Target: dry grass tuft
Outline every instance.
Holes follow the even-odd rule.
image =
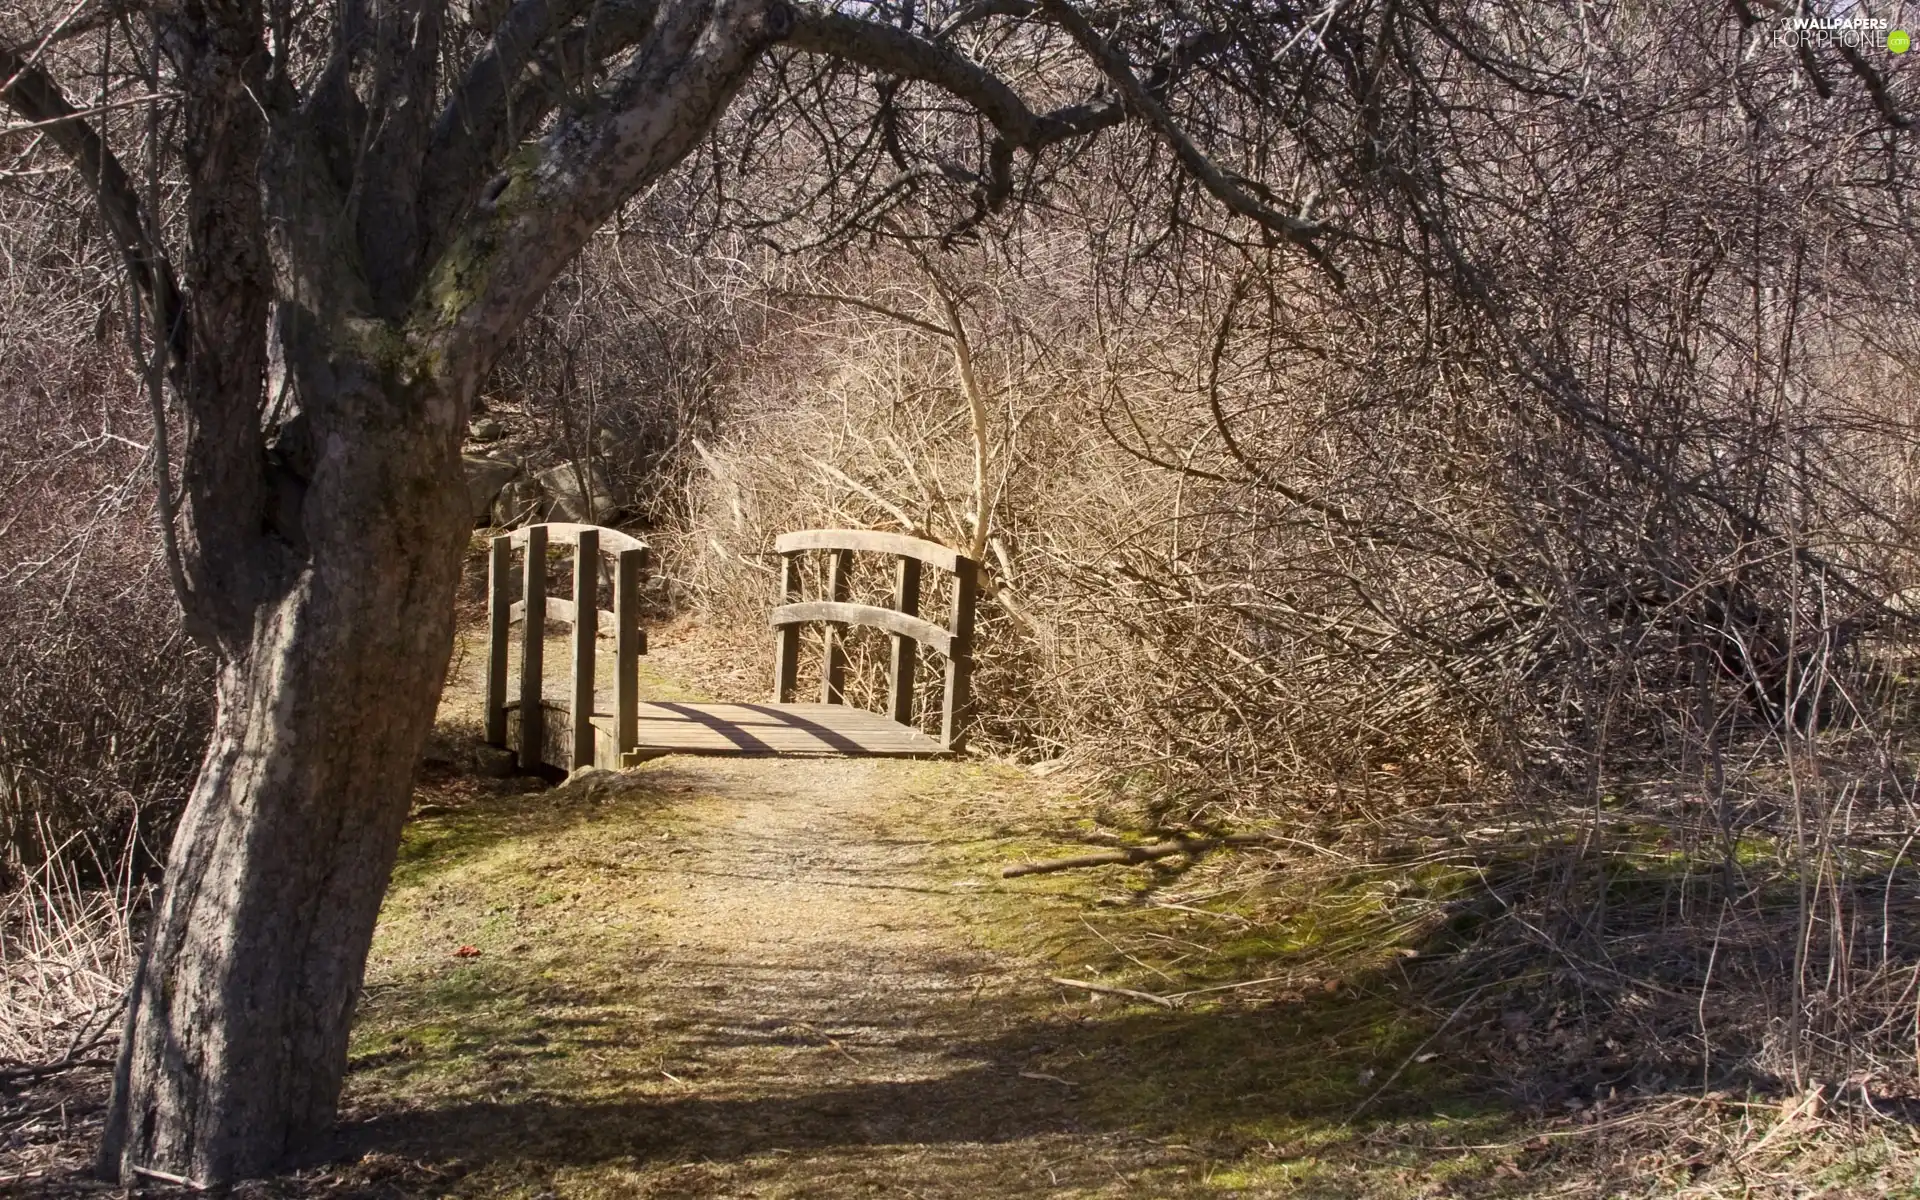
[[[92,869],[119,884],[106,889],[90,884],[71,860],[57,853],[0,901],[0,1080],[49,1073],[79,1064],[99,1064],[110,1050],[137,955],[136,932],[131,915],[143,892],[130,881],[127,860],[110,869],[97,862]]]

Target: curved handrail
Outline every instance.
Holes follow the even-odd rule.
[[[784,605],[772,610],[769,623],[774,628],[814,622],[829,622],[878,628],[915,640],[949,659],[953,657],[954,637],[949,631],[917,617],[886,608],[846,602],[812,601]]]
[[[512,530],[508,535],[514,548],[526,547],[532,529],[541,528],[547,531],[548,545],[577,545],[580,532],[591,530],[598,534],[600,552],[612,554],[633,550],[650,551],[648,543],[620,531],[595,525],[561,522],[553,522],[525,526]]]
[[[820,699],[827,704],[843,703],[846,667],[845,631],[848,626],[878,627],[891,634],[892,646],[888,674],[888,712],[899,725],[913,724],[917,649],[925,645],[945,658],[945,683],[939,707],[942,743],[950,750],[961,750],[970,696],[973,633],[979,564],[951,547],[900,533],[838,529],[813,529],[780,534],[773,543],[782,560],[778,586],[778,605],[770,620],[775,632],[774,699],[787,704],[797,689],[801,624],[824,623]],[[895,558],[893,604],[886,608],[848,602],[855,553],[889,555]],[[950,619],[945,629],[920,617],[922,572],[927,565],[951,575]],[[803,551],[828,551],[827,600],[802,602],[801,555]]]
[[[776,552],[784,554],[804,550],[842,550],[889,554],[913,558],[953,574],[960,573],[961,563],[971,561],[952,548],[927,540],[897,533],[835,529],[815,529],[787,533],[777,537],[774,544]]]

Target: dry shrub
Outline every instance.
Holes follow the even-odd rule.
[[[664,188],[631,205],[556,280],[491,378],[484,402],[515,436],[509,444],[533,471],[564,463],[577,471],[595,470],[608,482],[626,523],[646,528],[683,521],[688,473],[698,466],[693,444],[713,437],[724,420],[729,381],[767,335],[767,321],[778,316],[748,290],[761,252],[692,238],[686,198]]]
[[[117,1020],[137,955],[136,934],[128,916],[136,907],[130,857],[114,868],[93,859],[83,873],[79,842],[58,843],[46,863],[28,873],[0,902],[0,1079],[11,1069],[48,1069],[96,1057],[118,1031]],[[114,882],[104,889],[91,881],[99,877]]]
[[[8,337],[0,343],[0,624],[9,634],[0,645],[0,884],[44,864],[62,846],[85,868],[133,844],[141,871],[156,868],[165,855],[172,822],[193,780],[210,721],[211,663],[183,634],[161,561],[152,513],[152,423],[137,381],[128,368],[114,280],[76,216],[80,204],[55,176],[24,196],[0,192],[6,256],[0,263],[0,311],[7,313]]]

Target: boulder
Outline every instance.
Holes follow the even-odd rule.
[[[582,489],[582,473],[573,463],[564,463],[537,474],[536,479],[550,505],[545,520],[596,524],[611,520],[617,512],[617,506],[604,473],[595,463],[584,471],[586,487]]]
[[[531,521],[541,519],[543,503],[540,487],[533,480],[522,477],[510,480],[499,492],[493,503],[492,512],[494,525],[499,528],[516,528]]]
[[[504,427],[495,419],[483,416],[471,422],[469,428],[469,440],[482,443],[497,441],[504,436]]]
[[[476,525],[485,522],[492,511],[497,497],[505,486],[519,474],[518,467],[512,462],[463,454],[463,465],[472,516]]]

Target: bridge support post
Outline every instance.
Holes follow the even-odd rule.
[[[901,725],[912,725],[912,716],[918,645],[913,638],[897,633],[891,635],[891,656],[889,680],[890,717]],[[917,616],[919,612],[921,577],[921,562],[915,558],[901,555],[896,561],[894,608],[904,615]]]
[[[950,629],[953,640],[946,670],[941,740],[948,750],[957,751],[963,748],[966,734],[965,720],[970,701],[971,645],[975,615],[978,564],[966,557],[958,557],[954,577]]]
[[[590,528],[578,532],[573,564],[573,594],[574,616],[571,646],[572,667],[569,712],[571,739],[570,769],[577,770],[595,763],[595,731],[592,721],[595,703],[595,661],[598,626],[598,596],[599,568],[598,533]]]
[[[799,633],[798,626],[780,626],[775,632],[775,658],[774,703],[788,703],[792,701],[797,688]],[[782,553],[778,605],[797,603],[801,594],[799,560],[798,550]]]
[[[845,626],[829,623],[824,627],[824,653],[821,703],[842,705],[846,660],[844,644],[847,630]],[[829,598],[831,602],[845,603],[850,595],[853,551],[846,549],[832,550],[829,565]]]
[[[620,551],[616,565],[614,606],[616,635],[616,685],[615,723],[616,763],[624,763],[625,756],[637,746],[638,688],[638,657],[645,652],[645,637],[640,625],[639,608],[641,581],[647,565],[647,551],[642,548]]]
[[[544,525],[528,527],[523,586],[523,647],[520,693],[519,766],[529,772],[540,765],[544,732],[543,726],[542,689],[546,604],[545,576],[548,535]]]
[[[511,586],[512,540],[509,534],[493,537],[490,542],[488,586],[489,608],[489,650],[485,718],[487,743],[504,748],[507,738],[507,695],[512,597]]]

